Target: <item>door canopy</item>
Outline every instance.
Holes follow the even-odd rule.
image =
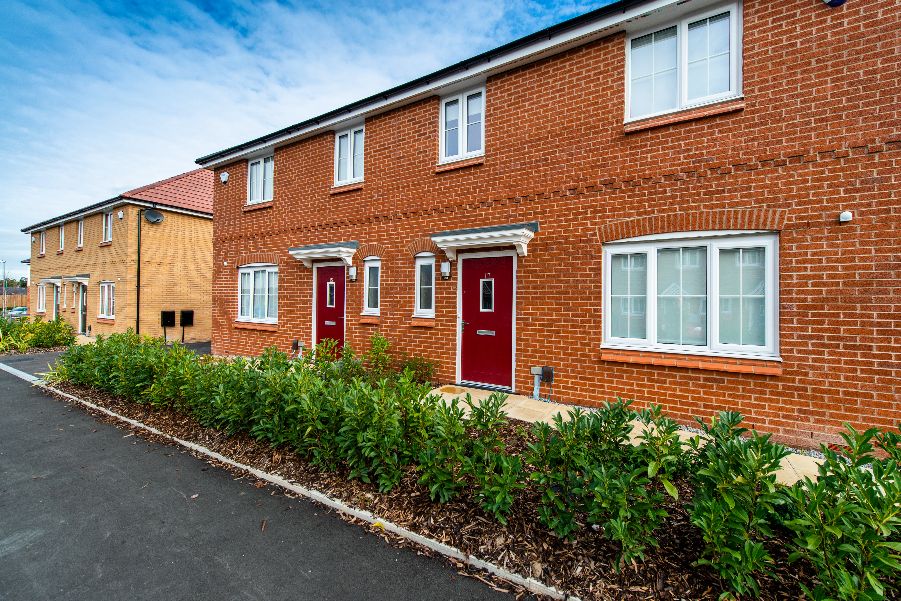
[[[431,239],[451,260],[455,260],[458,251],[479,248],[506,246],[514,246],[519,256],[526,256],[528,244],[539,230],[539,222],[522,223],[446,231],[431,235]]]
[[[288,249],[289,254],[303,263],[306,267],[312,268],[314,260],[340,260],[348,266],[352,265],[352,258],[359,247],[359,243],[356,241],[334,243],[316,244],[291,248]]]

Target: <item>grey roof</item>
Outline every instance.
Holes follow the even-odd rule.
[[[326,243],[321,243],[289,248],[289,252],[301,250],[307,250],[326,249],[338,247],[355,249],[359,248],[359,241],[344,241],[346,242]]]
[[[472,228],[444,231],[432,234],[431,237],[454,235],[461,235],[477,233],[486,233],[491,232],[525,228],[537,233],[539,230],[539,222],[534,221],[532,222],[518,223]]]
[[[202,165],[229,155],[291,134],[343,115],[363,109],[423,85],[428,85],[436,79],[472,70],[476,66],[490,62],[497,57],[549,39],[560,34],[604,18],[616,13],[622,13],[635,6],[649,2],[651,0],[617,0],[607,5],[510,42],[506,44],[395,87],[252,140],[198,158],[195,162]]]

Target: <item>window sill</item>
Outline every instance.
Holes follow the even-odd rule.
[[[675,112],[625,123],[623,130],[625,134],[641,131],[687,121],[695,120],[722,114],[741,111],[745,108],[744,98],[739,97],[705,105],[690,108]]]
[[[114,324],[115,322],[115,318],[113,317],[105,317],[99,316],[95,319],[98,324]]]
[[[235,329],[242,329],[264,331],[278,331],[278,323],[272,323],[248,322],[242,321],[235,321],[233,325]]]
[[[363,314],[365,315],[361,315],[358,323],[366,325],[378,325],[380,322],[380,316],[376,315],[367,315]]]
[[[46,311],[44,310],[36,310],[35,313],[35,315],[46,315]]]
[[[440,163],[434,170],[436,174],[439,173],[475,166],[482,165],[485,159],[484,155]]]
[[[669,353],[664,353],[657,351],[640,351],[609,348],[601,350],[600,360],[606,361],[647,365],[675,367],[704,370],[774,376],[780,376],[783,372],[782,364],[772,364],[781,360],[777,358],[762,358],[758,359],[740,358],[711,355],[689,355]]]
[[[413,316],[410,321],[410,327],[431,328],[435,327],[435,317],[417,317]]]
[[[76,253],[77,252],[83,251],[83,246],[79,246],[74,249]]]
[[[62,255],[64,252],[64,250],[59,250],[57,251],[56,252],[57,255]]]
[[[45,253],[39,253],[37,256],[37,258],[42,258],[46,256]]]
[[[101,247],[107,247],[112,245],[112,241],[104,241],[106,242],[102,242],[98,245]]]
[[[363,189],[365,183],[361,181],[359,182],[354,182],[346,184],[336,185],[330,189],[329,194],[334,195]]]
[[[265,202],[261,202],[250,204],[246,204],[242,207],[242,211],[246,212],[265,209],[271,208],[273,205],[273,201],[267,201]]]

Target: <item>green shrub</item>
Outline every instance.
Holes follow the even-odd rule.
[[[771,443],[769,435],[742,436],[748,431],[740,426],[742,415],[731,412],[722,412],[708,424],[698,420],[708,438],[703,443],[695,439],[694,448],[697,459],[694,496],[690,508],[691,522],[701,530],[705,543],[704,555],[697,563],[711,566],[723,581],[726,589],[722,596],[759,594],[758,575],[769,573],[773,560],[762,542],[772,535],[772,526],[775,519],[775,507],[784,501],[776,486],[776,473],[788,451],[782,446]]]
[[[431,420],[424,446],[420,454],[417,468],[420,473],[419,482],[428,488],[430,497],[434,501],[447,502],[458,496],[464,485],[463,472],[468,442],[464,422],[464,411],[459,405],[459,400],[455,398],[447,402],[438,402]]]
[[[430,360],[417,356],[408,356],[404,355],[397,361],[397,370],[402,373],[409,373],[413,381],[422,384],[431,384],[435,381],[436,363]]]
[[[790,562],[804,557],[816,570],[818,576],[813,586],[801,585],[810,599],[872,600],[885,599],[892,580],[897,587],[901,564],[901,476],[898,465],[900,437],[895,432],[878,433],[876,429],[859,432],[846,425],[847,431],[841,434],[847,445],[842,456],[825,446],[821,448],[825,456],[816,481],[808,478],[783,491],[789,510],[789,518],[783,523],[794,533]],[[874,453],[873,440],[888,455],[884,459]]]
[[[75,342],[75,332],[71,325],[58,317],[50,321],[44,321],[41,316],[34,318],[25,317],[18,319],[11,319],[4,317],[0,317],[0,352],[14,350],[22,353],[35,349],[53,348],[63,346],[69,346]]]

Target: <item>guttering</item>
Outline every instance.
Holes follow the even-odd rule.
[[[438,90],[465,80],[485,77],[571,48],[614,32],[627,22],[673,5],[684,4],[687,0],[620,0],[608,5],[511,42],[502,46],[382,92],[258,138],[199,158],[195,162],[205,168],[213,168],[247,156],[312,134],[330,130],[341,124],[434,94]]]
[[[179,213],[202,218],[212,219],[212,213],[176,207],[157,201],[153,202],[135,199],[125,196],[118,196],[38,223],[19,230],[23,233],[29,234],[79,218],[107,211],[125,205],[132,205],[145,208],[157,208],[175,213]]]

